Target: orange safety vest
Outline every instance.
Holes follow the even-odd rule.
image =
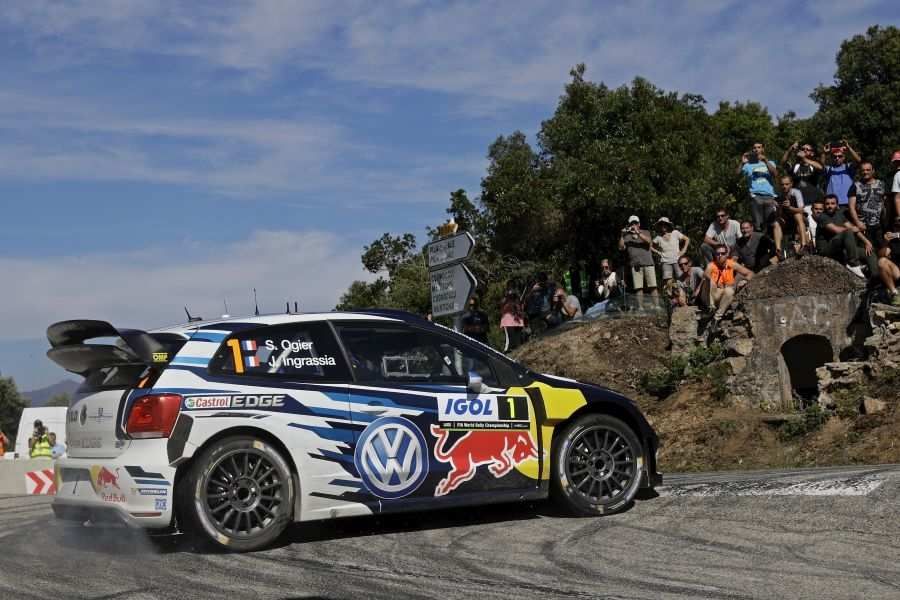
[[[710,278],[715,285],[720,285],[733,286],[735,283],[734,259],[728,258],[724,267],[721,269],[715,261],[711,262]]]
[[[8,443],[8,439],[5,435],[5,434],[0,433],[0,457],[4,456],[6,451],[6,447]]]

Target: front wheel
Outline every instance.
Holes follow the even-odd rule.
[[[639,488],[645,466],[642,446],[632,429],[618,419],[604,414],[587,414],[578,419],[563,431],[554,447],[552,470],[552,485],[555,499],[569,511],[577,515],[590,516],[611,513],[621,510],[631,503]]]
[[[275,541],[291,521],[295,491],[290,467],[277,449],[261,439],[248,436],[236,436],[219,440],[201,452],[191,465],[184,479],[180,482],[179,501],[181,517],[186,530],[221,548],[236,551],[250,551],[266,547]]]

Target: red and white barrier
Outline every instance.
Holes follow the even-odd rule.
[[[54,470],[49,468],[35,471],[29,471],[25,473],[25,481],[26,493],[30,495],[55,495],[57,490],[54,475]]]

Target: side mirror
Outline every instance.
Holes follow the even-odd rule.
[[[477,372],[473,371],[469,371],[467,375],[467,388],[470,392],[475,393],[481,393],[483,389],[483,383],[482,378]]]

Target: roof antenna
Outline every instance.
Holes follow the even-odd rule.
[[[202,317],[197,316],[195,317],[191,315],[187,307],[188,306],[184,306],[184,310],[188,318],[188,322],[195,322],[202,321]]]
[[[222,314],[222,318],[229,318],[230,316],[228,309],[227,300],[223,299],[223,303],[225,311],[223,315]]]
[[[288,301],[286,301],[286,314],[290,314],[290,302]]]
[[[255,313],[254,311],[255,316],[259,316],[260,314],[258,305],[257,294],[256,288],[254,286],[253,291],[255,307]]]
[[[299,313],[298,302],[296,301],[294,301],[294,311],[295,313]]]

